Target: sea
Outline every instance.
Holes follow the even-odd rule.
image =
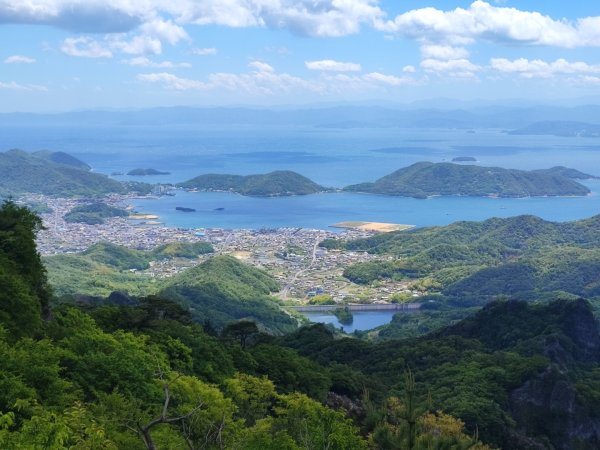
[[[0,126],[0,150],[19,148],[28,151],[44,150],[64,151],[90,164],[96,172],[106,174],[120,180],[134,180],[155,183],[176,183],[207,173],[255,174],[278,170],[293,170],[324,186],[338,188],[351,184],[374,180],[418,161],[449,162],[455,157],[466,156],[474,157],[478,165],[530,170],[562,165],[600,176],[600,138],[509,135],[503,130],[364,128],[344,129],[308,127],[262,127],[142,126]],[[585,197],[551,197],[513,199],[458,197],[439,197],[420,199],[338,192],[303,196],[271,198],[252,198],[230,193],[197,193],[177,191],[175,196],[130,200],[137,211],[160,215],[160,221],[166,226],[190,228],[241,228],[250,229],[292,227],[335,230],[329,226],[342,221],[366,221],[400,223],[422,227],[448,224],[457,221],[531,214],[553,221],[570,221],[590,217],[600,213],[600,180],[583,181],[593,193]],[[119,175],[135,168],[152,168],[170,173],[169,175],[138,177]],[[194,212],[176,211],[175,206],[194,208]]]

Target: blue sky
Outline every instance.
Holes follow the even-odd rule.
[[[553,101],[570,98],[586,99],[600,96],[600,6],[597,0],[560,1],[491,0],[486,1],[325,0],[0,0],[0,111],[61,111],[92,108],[133,108],[178,105],[269,105],[381,100],[404,103],[434,98]]]

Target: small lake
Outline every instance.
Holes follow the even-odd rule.
[[[342,328],[344,332],[351,333],[356,330],[363,331],[368,330],[390,323],[394,315],[399,311],[391,310],[385,311],[354,311],[352,312],[354,319],[352,324],[342,326],[335,315],[322,312],[303,312],[302,314],[308,318],[311,322],[329,324],[333,324],[337,329]]]

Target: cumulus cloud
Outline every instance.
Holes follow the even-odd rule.
[[[12,0],[0,0],[0,23],[18,23],[51,25],[78,32],[103,33],[128,32],[141,26],[156,27],[156,20],[160,21],[159,29],[171,36],[183,36],[182,29],[175,30],[179,26],[159,18],[167,15],[179,24],[214,24],[232,27],[266,27],[280,29],[287,29],[296,34],[325,37],[342,36],[358,32],[362,24],[371,25],[385,15],[375,0],[202,0],[128,0],[35,0],[16,2]]]
[[[215,24],[233,27],[266,27],[280,29],[287,29],[296,34],[323,37],[332,37],[349,35],[358,32],[362,24],[371,25],[384,16],[384,12],[378,7],[376,0],[269,0],[207,0],[200,2],[186,1],[180,2],[178,14],[179,21],[203,25],[210,24]]]
[[[414,66],[410,65],[407,65],[403,67],[402,70],[404,73],[410,73],[408,74],[416,73],[416,69]]]
[[[173,46],[182,40],[190,40],[189,36],[185,30],[185,29],[180,26],[176,25],[170,20],[155,19],[140,26],[140,31],[145,35],[153,37],[167,42]]]
[[[492,70],[509,74],[516,74],[524,78],[550,78],[559,75],[581,75],[600,74],[600,65],[593,65],[582,62],[570,62],[564,59],[559,59],[552,62],[547,62],[539,59],[533,60],[522,58],[511,60],[503,58],[492,58],[490,61],[490,66]]]
[[[259,61],[253,61],[248,64],[249,67],[254,69],[259,72],[274,72],[274,68],[270,65],[266,63]]]
[[[343,72],[354,72],[361,71],[361,65],[357,63],[345,62],[340,62],[329,59],[324,60],[310,61],[305,61],[305,66],[310,70],[324,71]]]
[[[88,37],[77,37],[73,38],[71,37],[64,40],[61,46],[61,51],[70,56],[92,58],[112,58],[112,52],[98,42]]]
[[[460,44],[468,44],[477,39],[510,44],[541,45],[569,48],[591,46],[600,46],[600,17],[583,18],[573,22],[558,20],[534,11],[523,11],[516,8],[494,6],[480,0],[471,3],[470,8],[458,8],[448,11],[444,11],[431,7],[412,10],[399,15],[392,20],[382,20],[377,22],[376,27],[382,31],[398,33],[404,36],[429,42],[438,42]]]
[[[421,46],[421,54],[424,60],[425,59],[452,60],[453,59],[465,59],[469,57],[469,52],[464,48],[460,47],[456,47],[445,45],[435,45],[427,44]]]
[[[17,55],[13,55],[8,57],[3,61],[6,64],[32,64],[36,62],[37,61],[33,58],[27,57],[28,56]]]
[[[191,50],[192,54],[200,56],[209,56],[216,55],[218,52],[216,48],[195,48]]]
[[[386,85],[393,86],[399,86],[412,83],[412,79],[383,74],[376,72],[372,72],[363,76],[362,79],[369,82],[370,81]]]
[[[158,55],[162,53],[162,44],[159,39],[146,35],[139,35],[135,36],[130,39],[126,36],[117,35],[110,37],[108,41],[111,48],[124,53],[132,55],[153,54]]]
[[[190,68],[192,64],[184,62],[180,63],[176,63],[169,61],[165,61],[159,62],[153,61],[146,57],[142,56],[120,61],[124,64],[136,67],[166,68]]]
[[[432,73],[443,76],[448,76],[456,78],[474,78],[477,72],[481,71],[481,66],[474,64],[466,59],[454,59],[445,61],[436,59],[425,59],[420,63],[420,67],[427,73]]]

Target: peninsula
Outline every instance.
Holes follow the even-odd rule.
[[[326,191],[327,189],[317,184],[311,180],[293,171],[276,171],[265,174],[252,175],[244,176],[240,175],[218,174],[205,174],[179,184],[179,186],[188,189],[194,189],[206,191],[228,191],[237,193],[247,196],[268,197],[302,195],[306,195]]]
[[[586,174],[561,167],[544,170],[528,171],[471,165],[445,163],[420,162],[398,170],[371,183],[363,183],[346,187],[346,191],[421,198],[433,196],[472,196],[511,197],[516,198],[534,196],[582,196],[587,195],[591,192],[587,187],[577,182],[574,178],[592,177]]]

